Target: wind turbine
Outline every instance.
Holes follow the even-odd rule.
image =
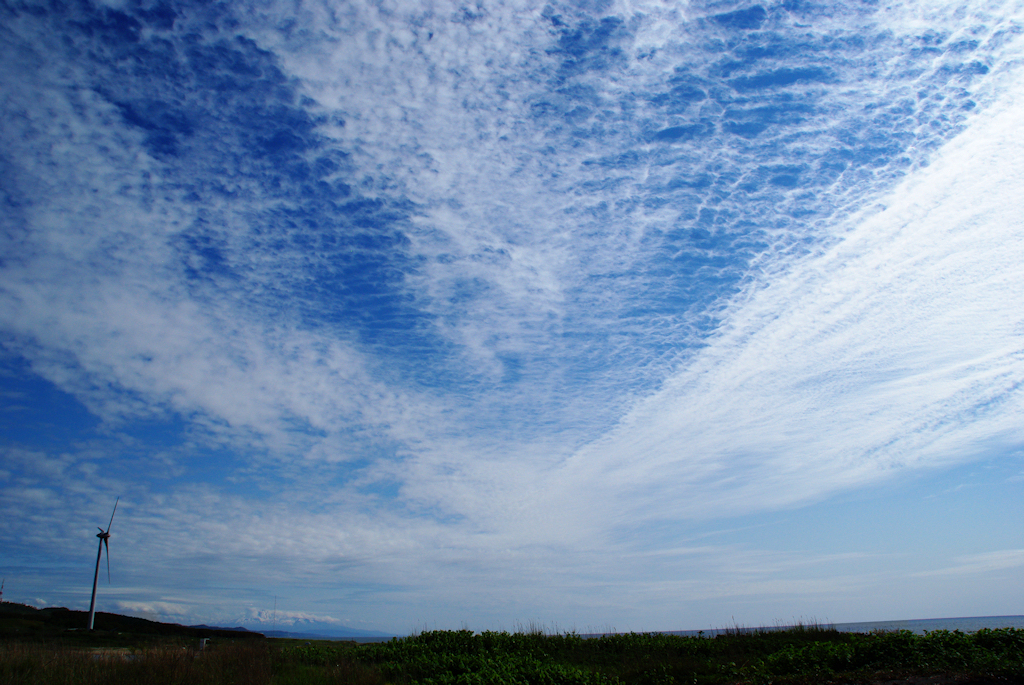
[[[96,594],[100,561],[104,547],[107,546],[108,584],[110,580],[109,553],[109,545],[108,541],[110,536],[109,532],[119,499],[118,497],[109,523],[106,531],[98,527],[101,532],[96,535],[100,540],[98,547],[98,552],[88,619],[88,630],[93,630],[94,620]]]

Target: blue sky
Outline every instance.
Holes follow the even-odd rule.
[[[1,10],[0,499],[5,599],[87,608],[98,527],[121,497],[111,536],[111,584],[100,587],[99,608],[168,620],[284,628],[348,626],[404,634],[421,628],[678,630],[816,619],[837,622],[1024,613],[1023,505],[1024,257],[1024,5],[1020,2],[626,2],[160,2],[6,2]]]

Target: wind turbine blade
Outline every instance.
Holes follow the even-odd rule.
[[[110,521],[108,524],[108,529],[104,532],[109,532],[112,521],[116,512],[117,505],[119,501],[119,497],[118,497],[115,502],[115,507],[114,507]]]
[[[108,584],[110,584],[110,575],[109,552],[109,545],[108,538],[103,538],[104,545],[106,549],[106,555],[108,571]]]

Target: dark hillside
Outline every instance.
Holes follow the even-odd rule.
[[[120,635],[120,642],[128,635],[135,636],[143,642],[166,638],[197,640],[204,637],[236,640],[241,639],[263,639],[264,635],[242,629],[234,630],[204,627],[192,627],[103,612],[96,612],[93,632],[87,631],[88,612],[71,610],[62,607],[40,609],[19,603],[3,602],[0,606],[0,640],[11,641],[25,641],[48,640],[58,637],[77,642],[103,643]]]

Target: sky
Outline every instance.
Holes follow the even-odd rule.
[[[425,629],[631,631],[1024,614],[1024,212],[1024,1],[578,0],[573,1],[189,0],[7,0],[0,7],[0,561],[7,601],[88,609],[99,527],[111,523],[109,583],[101,569],[97,608],[173,622],[298,630],[373,630],[402,635]]]

